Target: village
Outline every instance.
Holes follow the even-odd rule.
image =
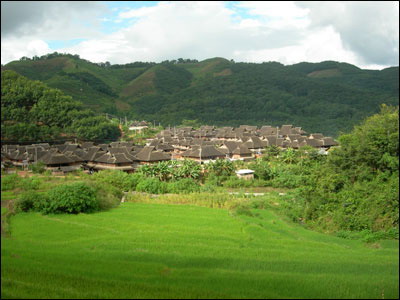
[[[148,139],[145,145],[136,145],[130,141],[112,142],[108,144],[96,144],[92,142],[84,142],[80,143],[68,142],[61,144],[40,143],[29,145],[2,145],[1,160],[3,169],[10,166],[26,169],[32,164],[40,162],[55,175],[68,173],[79,169],[89,173],[107,169],[121,170],[130,173],[134,172],[138,167],[144,164],[153,164],[161,161],[190,159],[202,164],[218,159],[239,160],[247,161],[252,160],[263,155],[267,146],[276,146],[282,149],[289,148],[297,149],[304,146],[309,146],[319,149],[319,154],[327,154],[329,149],[339,144],[331,137],[326,137],[319,133],[307,134],[302,128],[291,125],[282,125],[281,127],[263,126],[259,128],[256,126],[242,125],[236,128],[229,127],[201,126],[198,130],[191,127],[169,128],[161,131],[154,138]],[[149,122],[133,122],[128,128],[138,133],[145,130],[150,126]]]

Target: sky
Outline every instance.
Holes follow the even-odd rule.
[[[302,62],[319,62],[329,60],[349,63],[364,69],[380,69],[399,65],[399,1],[216,1],[1,1],[1,63],[5,64],[24,56],[31,57],[54,52],[76,54],[92,62],[109,62],[113,64],[123,64],[137,61],[156,62],[181,58],[202,60],[215,57],[221,57],[238,62],[260,62],[276,61],[286,65]]]

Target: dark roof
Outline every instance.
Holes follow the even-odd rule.
[[[109,152],[106,153],[99,157],[94,160],[96,162],[111,164],[131,163],[134,161],[125,155],[125,153],[117,153],[113,154]]]
[[[210,158],[225,157],[225,154],[220,151],[217,150],[214,146],[208,145],[202,145],[200,146],[195,147],[191,150],[185,151],[182,155],[182,156],[189,157],[204,159]]]
[[[321,140],[317,139],[306,139],[307,146],[308,145],[309,145],[313,147],[319,147],[323,145],[323,142]]]
[[[81,145],[82,148],[89,148],[93,146],[94,146],[94,142],[83,142]]]
[[[144,162],[157,161],[170,160],[170,156],[166,154],[161,151],[155,151],[155,147],[153,146],[146,146],[141,150],[135,154],[135,155],[139,161],[146,161]]]
[[[248,147],[244,144],[242,144],[238,146],[233,152],[233,154],[246,155],[252,154],[252,153]]]
[[[324,137],[323,139],[322,137],[323,146],[334,146],[338,145],[338,141],[337,143],[332,137]]]
[[[314,133],[309,135],[311,136],[315,139],[322,139],[324,137],[323,134],[319,133]]]
[[[276,136],[277,132],[277,128],[276,127],[268,126],[262,126],[260,130],[260,135],[265,137],[270,136]]]
[[[279,132],[281,136],[282,135],[287,135],[292,134],[292,129],[293,125],[282,125],[282,126]]]
[[[221,150],[225,148],[227,151],[227,153],[231,154],[240,144],[239,142],[233,141],[224,141],[224,146],[222,146],[222,148],[217,149],[222,152],[224,152]]]
[[[260,138],[255,136],[251,136],[244,144],[250,149],[257,149],[262,148],[266,145],[260,140]]]
[[[73,160],[62,153],[54,153],[48,152],[47,154],[40,158],[40,161],[47,165],[57,165],[74,163],[74,160]]]
[[[158,144],[156,147],[157,150],[166,151],[173,151],[175,148],[169,144],[165,143],[160,143],[162,144]]]
[[[86,156],[82,158],[86,161],[93,161],[97,158],[104,154],[106,152],[100,149],[102,148],[98,147],[90,147],[92,148],[88,148],[88,150]]]

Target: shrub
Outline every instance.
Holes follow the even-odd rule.
[[[34,191],[26,191],[28,192],[21,193],[15,202],[15,208],[16,212],[21,212],[36,211],[41,210],[41,208],[43,204],[43,202],[46,202],[47,198],[47,194]]]
[[[20,177],[16,174],[13,174],[9,175],[2,177],[1,182],[1,190],[3,191],[12,190],[16,188],[17,187],[20,180]]]
[[[228,178],[228,180],[223,183],[223,186],[226,187],[230,188],[245,187],[251,187],[252,185],[252,181],[248,180],[240,179],[239,178],[235,176],[232,176]]]
[[[121,190],[116,187],[110,184],[95,182],[91,182],[93,183],[88,183],[95,191],[96,195],[96,199],[100,210],[105,210],[116,207],[120,204],[123,193]]]
[[[23,178],[22,177],[19,183],[19,187],[23,190],[27,191],[31,190],[35,190],[39,189],[43,181],[41,178],[34,176],[31,177]]]
[[[216,186],[208,182],[206,183],[200,187],[200,191],[203,192],[208,193],[212,193],[216,191],[217,190]]]
[[[228,177],[234,174],[235,169],[233,164],[231,161],[223,159],[218,159],[206,165],[206,169],[209,174],[213,174],[217,176],[218,177]]]
[[[46,166],[43,162],[39,161],[37,162],[29,165],[29,169],[32,170],[33,173],[37,174],[41,174],[45,172],[46,170]]]
[[[124,191],[127,191],[135,188],[135,186],[137,183],[136,181],[132,181],[132,175],[128,174],[125,172],[118,170],[103,170],[93,174],[92,177],[95,181],[110,184]]]
[[[182,179],[168,183],[167,188],[168,186],[168,192],[171,193],[179,194],[183,193],[184,194],[188,193],[199,192],[200,191],[200,187],[198,183],[197,183],[192,179],[188,178],[184,178]]]
[[[48,199],[41,208],[42,212],[46,214],[51,213],[71,213],[75,214],[83,212],[86,213],[95,211],[99,209],[99,204],[96,198],[96,192],[94,188],[82,182],[75,182],[75,183],[56,186],[48,192]]]
[[[150,193],[153,194],[162,194],[167,192],[167,185],[165,182],[161,182],[159,179],[155,178],[147,178],[143,180],[142,180],[137,184],[136,189],[137,191]]]
[[[125,180],[125,184],[127,188],[128,186],[130,190],[135,190],[137,186],[140,181],[145,179],[146,178],[143,174],[139,173],[135,173],[133,174],[129,174],[129,175]]]

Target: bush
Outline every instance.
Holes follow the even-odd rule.
[[[137,173],[133,173],[135,174],[129,174],[129,175],[125,180],[125,186],[129,188],[131,190],[135,190],[137,186],[140,181],[145,179],[146,178],[143,174]]]
[[[41,208],[42,212],[46,214],[51,213],[70,213],[74,214],[81,213],[87,213],[95,211],[99,209],[99,204],[96,198],[96,192],[94,188],[82,182],[76,182],[76,183],[61,185],[55,187],[48,192],[48,198]]]
[[[146,178],[138,183],[136,187],[136,190],[140,192],[145,192],[153,194],[162,194],[167,192],[167,185],[165,182],[161,182],[159,179],[155,178]]]
[[[43,174],[46,170],[46,166],[43,162],[39,161],[37,162],[29,165],[29,169],[32,170],[33,173],[38,174]]]
[[[252,185],[252,181],[248,180],[240,179],[239,178],[235,176],[232,176],[228,178],[228,180],[223,183],[223,186],[226,187],[230,188],[245,187],[251,187]]]
[[[46,199],[47,195],[42,193],[39,193],[35,191],[29,191],[27,192],[21,193],[15,202],[15,208],[16,212],[26,212],[31,211],[40,210],[43,200],[44,199]]]
[[[16,174],[13,174],[9,175],[2,177],[1,182],[1,190],[3,191],[12,190],[16,188],[21,178]]]
[[[200,187],[198,183],[197,183],[192,179],[188,178],[184,178],[173,182],[168,183],[167,188],[168,186],[168,192],[171,193],[179,194],[183,193],[184,194],[188,193],[199,192],[200,191]]]
[[[134,190],[136,186],[137,182],[138,175],[134,175],[134,176],[122,171],[118,170],[103,170],[93,174],[92,177],[95,181],[110,184],[118,188],[123,191],[125,191]]]
[[[105,210],[116,207],[119,205],[123,196],[123,192],[119,189],[117,187],[113,186],[110,184],[101,183],[97,182],[93,182],[88,184],[95,190],[96,195],[96,199],[100,210]]]
[[[40,187],[43,181],[41,178],[35,176],[31,176],[33,177],[22,178],[19,183],[19,187],[23,190],[27,191],[32,190],[38,190]]]
[[[206,193],[212,193],[216,191],[217,189],[218,188],[214,185],[207,182],[207,183],[203,184],[205,185],[200,186],[200,191]]]

